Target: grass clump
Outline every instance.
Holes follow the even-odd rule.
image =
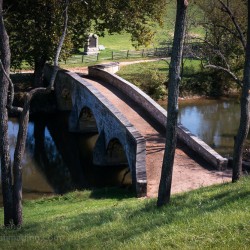
[[[126,190],[121,192],[116,189],[105,189],[98,191],[87,191],[70,193],[63,196],[57,196],[36,201],[29,201],[24,203],[24,224],[22,228],[17,230],[0,228],[0,249],[247,249],[250,242],[250,178],[248,177],[238,183],[215,186],[173,196],[170,204],[162,208],[157,208],[155,199],[135,199]],[[3,221],[3,212],[1,208],[1,221]]]

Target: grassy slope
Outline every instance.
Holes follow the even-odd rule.
[[[164,46],[166,42],[172,41],[174,30],[174,26],[176,11],[176,1],[170,1],[167,5],[165,18],[164,18],[162,27],[156,24],[153,29],[155,32],[155,37],[150,46],[148,47],[155,47]],[[130,38],[130,34],[126,33],[118,34],[108,35],[108,34],[104,37],[99,37],[99,44],[103,44],[107,49],[114,50],[130,50],[134,49],[131,42]],[[201,12],[196,5],[190,2],[188,16],[189,23],[191,23],[195,20],[202,20],[203,16]],[[195,26],[193,25],[188,28],[188,32],[194,35],[195,34],[202,37],[205,33],[204,29],[200,26]]]
[[[173,248],[178,249],[247,249],[250,244],[250,178],[248,177],[239,183],[233,184],[226,184],[198,190],[174,196],[170,205],[160,209],[156,208],[154,199],[137,199],[130,196],[124,191],[118,195],[117,190],[113,189],[92,192],[88,191],[71,193],[66,195],[34,201],[24,202],[24,227],[18,230],[0,229],[0,249],[169,249]],[[3,214],[2,209],[0,215],[2,221]]]
[[[116,74],[131,82],[131,83],[143,81],[144,80],[142,76],[145,73],[153,69],[156,69],[166,76],[167,76],[168,72],[168,65],[165,61],[161,60],[162,61],[145,62],[136,64],[132,64],[124,66],[122,66],[118,72]]]
[[[133,64],[120,67],[122,68],[117,72],[118,75],[131,82],[132,83],[136,82],[136,83],[144,81],[143,75],[153,69],[157,70],[163,75],[167,77],[168,76],[169,64],[165,62],[167,61],[161,60],[159,61],[145,62],[137,64]],[[184,78],[188,75],[185,73],[191,73],[190,70],[193,73],[196,73],[200,71],[200,61],[198,60],[192,60],[186,59],[184,65]]]

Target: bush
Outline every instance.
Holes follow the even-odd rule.
[[[184,68],[184,72],[182,80],[180,86],[180,94],[181,96],[190,95],[203,95],[217,97],[224,95],[229,93],[233,87],[234,83],[229,79],[222,73],[218,71],[200,69],[198,73],[197,71],[196,74],[193,69],[188,67]]]
[[[134,84],[137,86],[154,99],[157,100],[163,98],[166,94],[167,92],[165,84],[166,84],[166,78],[165,74],[161,73],[158,69],[151,69],[150,71],[144,72],[140,75],[140,79],[135,81]]]

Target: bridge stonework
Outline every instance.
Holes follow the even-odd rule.
[[[95,83],[85,80],[77,74],[63,70],[59,70],[56,78],[55,87],[58,109],[64,111],[70,111],[69,123],[69,127],[72,132],[98,132],[99,135],[94,148],[93,157],[94,164],[99,165],[105,165],[114,164],[117,159],[124,159],[123,155],[116,159],[112,159],[112,155],[119,155],[120,147],[122,147],[128,163],[132,178],[132,183],[137,193],[138,197],[145,196],[147,192],[146,159],[146,140],[128,120],[100,91],[104,91],[96,85],[100,90],[94,87]],[[141,90],[129,82],[114,74],[119,68],[119,63],[111,63],[107,65],[98,65],[89,67],[89,76],[101,80],[110,84],[130,98],[152,118],[164,127],[166,126],[167,111],[159,105]],[[178,139],[185,143],[191,149],[216,168],[220,170],[226,167],[228,160],[221,156],[204,142],[194,135],[181,124],[178,124]],[[49,80],[52,72],[52,67],[46,66],[45,73],[45,79]],[[110,153],[114,149],[114,154]],[[149,180],[152,175],[149,174]]]
[[[110,162],[110,156],[107,152],[111,141],[118,140],[122,146],[126,156],[132,178],[132,184],[136,191],[138,197],[145,196],[147,191],[146,163],[145,164],[146,154],[146,143],[144,138],[126,118],[94,87],[89,83],[75,73],[70,72],[63,70],[59,70],[55,82],[55,90],[57,101],[58,109],[62,111],[71,111],[69,119],[69,127],[70,131],[83,133],[95,130],[95,126],[93,126],[93,117],[95,118],[96,124],[96,128],[99,134],[93,153],[93,162],[97,165],[108,165]],[[46,65],[45,74],[45,80],[49,80],[52,72],[52,68]],[[82,112],[86,113],[83,120],[81,121]],[[84,122],[88,123],[88,117],[91,120],[89,124],[84,125]]]

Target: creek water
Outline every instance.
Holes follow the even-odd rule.
[[[234,140],[234,136],[238,133],[237,132],[239,124],[240,114],[240,107],[239,100],[235,98],[227,99],[222,99],[217,100],[207,99],[201,99],[186,101],[181,101],[179,107],[180,110],[179,115],[179,121],[193,133],[204,141],[224,157],[228,157],[232,156]],[[250,144],[249,143],[249,138],[246,143]]]
[[[23,195],[24,199],[33,199],[41,197],[45,195],[62,194],[71,190],[92,187],[96,187],[120,185],[127,185],[131,184],[131,176],[127,173],[128,165],[114,166],[96,166],[92,164],[92,153],[98,134],[91,133],[87,134],[71,133],[68,130],[68,113],[61,113],[50,115],[41,115],[33,118],[29,123],[25,154],[23,160]],[[9,120],[8,126],[11,158],[13,159],[14,152],[18,129],[18,124],[17,119],[13,118]],[[0,195],[0,205],[2,202],[2,195]]]
[[[60,114],[34,117],[29,123],[25,154],[23,160],[23,189],[24,199],[32,199],[56,193],[61,194],[76,188],[97,187],[113,185],[131,184],[131,176],[126,174],[129,166],[94,166],[92,163],[92,153],[98,134],[78,134],[68,132],[67,122],[68,116],[67,112]],[[233,137],[235,136],[239,122],[239,102],[235,99],[212,100],[206,99],[198,100],[182,101],[180,103],[179,121],[193,133],[199,137],[221,154],[227,157],[232,154],[233,144]],[[18,128],[17,120],[13,118],[9,122],[9,136],[11,156],[13,160],[14,150]]]

